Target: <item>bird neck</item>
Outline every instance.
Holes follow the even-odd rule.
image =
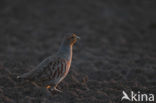
[[[59,56],[65,58],[63,59],[71,60],[72,58],[72,45],[66,44],[63,43],[60,48],[57,54]]]

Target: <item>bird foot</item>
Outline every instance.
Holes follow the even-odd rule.
[[[56,88],[54,90],[61,93],[62,91]]]
[[[61,93],[62,91],[58,89],[55,87],[49,90],[52,91],[56,91]]]

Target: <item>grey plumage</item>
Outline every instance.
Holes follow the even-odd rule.
[[[72,58],[72,48],[73,46],[76,42],[79,37],[74,34],[70,35],[72,36],[65,37],[65,38],[60,48],[54,57],[51,56],[42,61],[36,68],[29,72],[17,77],[19,79],[27,80],[35,82],[37,85],[46,87],[51,89],[54,90],[61,91],[55,88],[66,76],[69,70],[71,64]]]

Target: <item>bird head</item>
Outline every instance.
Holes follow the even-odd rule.
[[[71,45],[72,46],[76,43],[79,38],[80,40],[80,37],[75,34],[71,34],[73,35],[70,35],[65,38],[65,42]]]

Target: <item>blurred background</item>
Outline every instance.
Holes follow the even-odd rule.
[[[79,103],[120,103],[123,89],[128,93],[132,90],[137,92],[138,90],[142,93],[156,93],[156,37],[156,0],[0,0],[0,103]],[[18,75],[29,71],[42,61],[45,58],[51,55],[55,55],[56,52],[65,34],[69,34],[71,33],[75,33],[79,35],[81,39],[74,48],[73,60],[69,75],[65,79],[58,87],[64,92],[59,94],[59,93],[52,96],[48,96],[41,92],[31,84],[27,83],[23,85],[19,84],[15,78]]]

